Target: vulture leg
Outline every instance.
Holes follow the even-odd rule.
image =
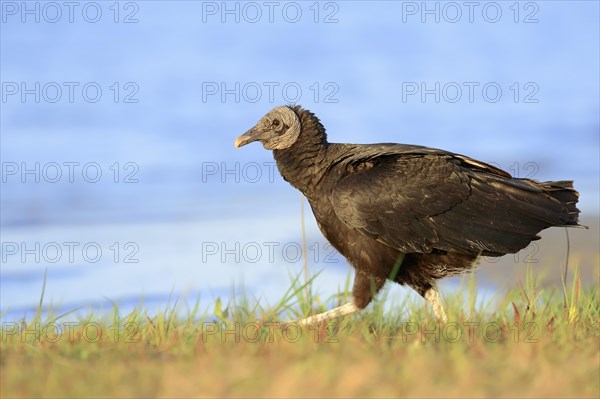
[[[435,287],[429,287],[425,292],[423,296],[432,306],[437,319],[445,324],[448,320],[446,315],[441,302],[439,293]]]
[[[335,318],[352,314],[366,307],[382,287],[386,280],[381,278],[373,277],[357,271],[355,277],[353,288],[353,299],[349,302],[326,312],[315,315],[296,321],[298,323],[302,325],[307,325],[330,320]]]
[[[328,321],[335,318],[347,315],[354,313],[360,309],[355,305],[354,301],[351,301],[343,305],[335,308],[331,310],[296,321],[298,323],[301,325],[307,325],[319,323],[324,321]]]
[[[364,273],[357,270],[355,274],[355,278],[352,292],[353,296],[353,301],[359,309],[363,309],[369,304],[385,283],[386,279],[372,276]]]

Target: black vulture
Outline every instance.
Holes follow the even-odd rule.
[[[387,280],[408,285],[432,304],[437,319],[447,321],[436,287],[436,279],[471,271],[478,255],[496,257],[522,250],[533,240],[539,239],[538,232],[552,226],[578,226],[578,192],[574,190],[572,181],[539,182],[531,179],[515,178],[501,169],[459,154],[422,146],[389,143],[375,144],[341,144],[328,142],[324,127],[314,114],[298,105],[276,107],[259,120],[257,124],[235,140],[235,148],[260,140],[265,149],[272,150],[279,172],[284,179],[304,194],[310,204],[319,228],[329,242],[346,258],[356,271],[351,301],[343,306],[302,320],[303,324],[318,322],[355,312],[366,307]]]

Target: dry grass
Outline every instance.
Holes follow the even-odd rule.
[[[150,317],[140,309],[128,315],[120,315],[117,307],[111,315],[89,315],[70,327],[50,316],[24,321],[26,325],[3,322],[0,368],[2,397],[370,397],[600,397],[600,305],[597,286],[582,290],[578,277],[563,288],[541,290],[531,273],[524,285],[504,294],[499,300],[477,306],[477,292],[473,280],[467,281],[460,291],[444,299],[451,323],[441,325],[434,321],[430,311],[419,301],[396,304],[393,311],[384,311],[382,298],[367,312],[337,323],[302,330],[296,325],[283,326],[275,321],[308,313],[315,301],[310,288],[293,279],[288,295],[272,308],[265,309],[243,297],[226,307],[218,300],[212,314],[198,314],[199,303],[183,317],[171,309]],[[348,293],[343,291],[333,302],[346,300]],[[55,324],[62,328],[62,335],[53,334]]]

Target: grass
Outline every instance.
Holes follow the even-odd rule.
[[[531,270],[524,283],[485,302],[479,299],[474,278],[465,278],[461,289],[443,297],[450,322],[444,325],[435,322],[431,311],[421,299],[408,299],[384,308],[385,294],[365,311],[352,317],[305,329],[281,322],[343,303],[349,299],[350,277],[336,296],[321,302],[311,287],[316,275],[305,284],[301,283],[301,275],[291,278],[290,288],[279,303],[266,308],[243,293],[235,295],[229,304],[217,299],[214,309],[202,312],[200,302],[192,303],[183,314],[177,302],[155,315],[149,315],[141,308],[122,315],[117,306],[108,314],[66,315],[42,315],[41,307],[36,317],[16,323],[3,321],[0,348],[0,393],[3,398],[24,397],[331,397],[600,397],[600,299],[597,285],[582,290],[578,274],[562,287],[543,288]]]

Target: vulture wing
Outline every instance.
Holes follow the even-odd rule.
[[[527,246],[540,230],[555,225],[577,224],[577,192],[572,189],[571,182],[552,182],[540,183],[526,179],[515,179],[502,170],[464,156],[424,147],[384,144],[365,146],[345,159],[347,173],[334,187],[331,198],[335,213],[346,224],[368,236],[403,252],[429,253],[438,250],[489,255],[498,255],[515,252]]]

